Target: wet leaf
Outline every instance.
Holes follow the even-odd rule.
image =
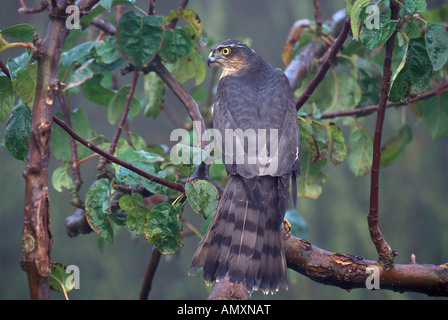
[[[426,26],[425,35],[426,47],[429,57],[432,62],[434,71],[440,70],[447,61],[448,57],[448,34],[446,29],[442,24],[434,23],[428,23]]]
[[[127,60],[138,68],[142,67],[146,63],[153,59],[159,50],[163,41],[164,31],[161,17],[156,15],[141,16],[136,11],[128,11],[123,14],[118,23],[117,38],[119,49]]]
[[[22,103],[21,103],[14,107],[8,119],[7,124],[5,131],[4,141],[4,146],[13,157],[18,160],[25,160],[27,156],[29,147],[30,139],[30,133],[32,117],[30,110]]]
[[[111,210],[110,212],[112,192],[110,185],[110,180],[106,179],[102,179],[95,182],[87,192],[85,204],[86,218],[91,228],[101,237],[111,243],[114,241],[114,234],[110,216]]]
[[[406,61],[399,73],[397,74],[391,87],[389,100],[394,102],[399,103],[423,92],[429,84],[433,75],[433,65],[426,50],[425,39],[422,37],[410,39],[409,48],[407,52]]]
[[[168,203],[163,203],[154,207],[147,216],[145,234],[148,243],[155,245],[162,254],[171,254],[176,252],[179,248],[181,243],[179,223],[179,211],[170,204]]]
[[[349,134],[348,142],[349,152],[347,158],[347,164],[352,173],[356,176],[363,176],[369,173],[371,169],[373,153],[373,140],[371,135],[364,128],[359,125],[355,125],[351,130]]]
[[[211,183],[207,181],[203,180],[199,180],[192,183],[188,182],[185,186],[185,190],[187,198],[193,210],[205,219],[214,214],[218,204],[218,191],[215,186]]]
[[[119,205],[122,210],[128,213],[126,219],[126,225],[130,231],[134,231],[138,234],[145,232],[145,223],[147,215],[149,211],[143,203],[143,195],[136,193],[131,194],[127,194],[122,196],[119,201]]]

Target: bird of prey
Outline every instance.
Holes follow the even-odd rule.
[[[281,70],[273,67],[251,48],[242,42],[229,39],[212,46],[207,62],[217,64],[223,69],[218,85],[215,100],[213,104],[213,126],[222,136],[222,156],[229,179],[221,197],[216,211],[207,231],[196,250],[191,265],[190,271],[202,267],[205,281],[209,282],[218,281],[226,276],[234,283],[243,283],[249,291],[261,289],[264,293],[277,291],[281,285],[288,289],[287,269],[285,255],[281,245],[281,227],[288,204],[289,186],[291,180],[294,205],[296,204],[296,178],[300,172],[300,145],[298,123],[292,90],[287,78]],[[243,135],[226,135],[239,130]]]

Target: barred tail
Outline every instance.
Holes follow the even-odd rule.
[[[288,288],[286,260],[281,244],[281,225],[286,209],[286,205],[288,197],[289,179],[278,177],[265,176],[248,179],[237,176],[231,176],[221,199],[214,217],[207,231],[198,247],[191,263],[190,272],[194,269],[203,267],[205,281],[210,282],[222,279],[228,274],[231,282],[242,282],[250,291],[261,289],[264,293],[277,291],[280,285]]]

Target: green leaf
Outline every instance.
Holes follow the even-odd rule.
[[[403,3],[404,6],[409,14],[420,13],[422,13],[426,11],[426,7],[427,5],[426,0],[404,0]]]
[[[9,77],[5,76],[0,76],[0,122],[4,122],[10,114],[13,108],[15,100],[15,98],[12,81],[11,81]]]
[[[100,0],[100,5],[102,5],[107,11],[111,11],[110,10],[112,6],[112,0]]]
[[[410,40],[405,64],[398,74],[397,74],[391,87],[389,100],[393,102],[399,103],[419,94],[425,90],[431,81],[433,74],[433,65],[426,50],[425,40],[422,36],[418,38],[414,38]]]
[[[330,145],[330,158],[331,162],[335,165],[339,164],[346,159],[347,155],[347,150],[342,132],[338,126],[334,123],[330,123],[329,126],[330,135],[329,133],[330,139],[329,143]]]
[[[89,41],[90,42],[85,42],[81,43],[67,51],[63,52],[61,55],[61,62],[62,66],[66,67],[70,67],[74,64],[82,64],[89,60],[91,58],[88,54],[91,49],[95,44],[95,42]]]
[[[198,39],[201,46],[205,46],[206,45],[205,36],[204,38],[202,23],[198,15],[194,10],[188,9],[180,9],[176,10],[171,10],[168,17],[168,22],[169,22],[174,19],[178,19],[180,18],[186,21],[193,29]]]
[[[437,140],[444,137],[448,136],[448,91],[443,93],[435,96],[425,100],[418,103],[418,107],[422,114],[423,119],[424,123],[431,133],[433,140]]]
[[[138,68],[142,67],[146,63],[153,59],[159,50],[163,40],[164,34],[162,19],[160,16],[150,15],[142,17],[136,11],[127,11],[121,17],[118,24],[117,37],[119,48],[123,55],[127,60]]]
[[[22,54],[14,58],[9,58],[7,63],[7,67],[9,70],[11,77],[12,80],[16,79],[17,72],[22,69],[27,68],[30,63],[30,58],[31,58],[27,51]]]
[[[64,87],[64,91],[66,91],[70,89],[78,86],[82,84],[93,77],[95,73],[92,69],[93,63],[94,65],[94,59],[92,58],[82,64],[82,65],[75,69],[75,70],[68,78],[68,80],[66,86]]]
[[[31,109],[33,107],[36,90],[37,82],[37,72],[38,66],[37,62],[32,62],[28,67],[21,69],[16,72],[16,77],[12,80],[14,90],[23,103]]]
[[[386,16],[380,15],[380,24],[379,29],[369,28],[364,25],[362,29],[362,32],[359,37],[360,42],[369,49],[373,49],[383,44],[388,40],[395,30],[396,24],[394,21],[390,21],[390,19]]]
[[[91,48],[89,52],[95,58],[95,62],[101,64],[105,65],[109,65],[115,62],[121,58],[121,52],[119,51],[117,41],[115,37],[109,37],[105,39],[95,42]]]
[[[319,109],[328,111],[345,110],[349,110],[355,108],[358,104],[362,96],[360,87],[355,76],[351,76],[344,70],[335,70],[335,72],[330,74],[326,77],[324,79],[309,99],[310,104],[311,103],[315,102]]]
[[[89,13],[81,18],[80,22],[82,29],[84,29],[88,27],[94,18],[109,9],[107,9],[109,0],[101,0],[105,2],[106,3],[104,3],[106,7],[105,7],[101,5],[95,6],[91,11],[90,9]],[[113,0],[111,6],[112,7],[119,5],[128,5],[132,6],[135,4],[135,0]]]
[[[71,162],[71,154],[70,137],[64,130],[54,123],[52,127],[52,137],[51,142],[52,152],[56,159],[66,163]],[[84,110],[77,108],[70,113],[70,121],[72,129],[85,139],[90,141],[95,135],[91,129],[89,120]],[[89,149],[82,145],[78,144],[77,147],[77,151],[78,159],[81,159],[92,153]],[[64,120],[63,114],[56,114],[57,117]]]
[[[411,142],[412,138],[412,129],[408,125],[404,125],[397,134],[390,138],[384,145],[382,149],[381,156],[381,167],[386,167],[390,165],[395,162],[404,151],[406,146]]]
[[[371,169],[373,153],[373,140],[371,135],[362,127],[358,125],[360,124],[354,126],[351,130],[349,134],[348,142],[349,152],[347,158],[347,164],[352,173],[356,176],[363,176],[369,173]]]
[[[130,85],[125,85],[117,92],[110,102],[108,107],[108,111],[107,115],[109,123],[114,124],[118,121],[124,109],[126,101],[127,96],[130,89]],[[136,99],[132,97],[128,115],[134,117],[138,115],[140,111],[141,107],[140,102]]]
[[[109,89],[102,86],[100,82],[103,77],[101,75],[97,75],[83,83],[81,86],[84,96],[90,101],[98,105],[104,106],[108,106],[117,93]]]
[[[86,218],[91,228],[100,236],[109,242],[113,243],[114,234],[110,218],[111,197],[112,197],[110,184],[110,180],[106,179],[100,179],[93,184],[88,192],[87,192],[85,204]]]
[[[179,211],[170,204],[166,203],[162,203],[154,207],[147,216],[145,234],[148,243],[155,245],[162,254],[171,254],[176,252],[179,248],[181,243],[179,223]]]
[[[321,171],[326,165],[328,159],[322,158],[317,159],[316,156],[321,152],[315,150],[316,146],[315,140],[310,129],[311,118],[305,120],[307,125],[302,125],[299,127],[300,131],[301,147],[301,174],[297,181],[298,185],[298,197],[307,197],[313,199],[317,199],[320,195],[322,191],[321,185],[326,183],[327,175]]]
[[[188,35],[181,29],[175,28],[177,29],[170,29],[166,30],[162,46],[159,52],[159,56],[165,61],[170,63],[174,63],[178,59],[188,55],[194,50],[194,44]]]
[[[159,170],[160,162],[165,159],[157,154],[152,153],[142,150],[137,151],[129,147],[120,154],[119,158],[128,162],[140,169],[148,173],[174,182],[178,180],[178,176],[163,170]],[[180,193],[165,186],[147,179],[121,166],[117,174],[117,178],[119,182],[131,185],[143,185],[149,192],[156,194],[165,194],[172,198],[177,197]]]
[[[355,39],[359,41],[359,35],[361,20],[361,16],[364,12],[365,8],[370,2],[370,0],[356,0],[350,10],[349,14],[350,16],[352,33]]]
[[[140,194],[136,193],[128,194],[122,196],[119,201],[119,205],[122,210],[127,212],[126,223],[127,228],[132,231],[136,231],[137,235],[145,232],[145,228],[146,218],[149,211],[144,205],[142,201],[144,197]]]
[[[157,74],[153,72],[150,72],[144,76],[144,90],[147,100],[147,102],[144,111],[144,115],[151,118],[156,119],[159,114],[163,108],[163,98],[165,91],[166,87],[163,81]]]
[[[1,34],[5,36],[21,40],[21,41],[26,42],[32,43],[33,41],[33,37],[35,33],[35,29],[32,25],[26,24],[17,24],[19,25],[12,26],[1,30]]]
[[[62,166],[64,167],[59,167],[54,170],[52,176],[52,184],[56,191],[61,192],[62,192],[62,188],[65,188],[69,190],[74,186],[72,177],[70,176],[69,171],[69,166]]]
[[[448,58],[448,34],[445,28],[442,24],[434,23],[428,23],[426,26],[425,34],[426,48],[430,59],[433,65],[433,70],[436,71],[440,70],[446,62]]]
[[[167,64],[166,67],[175,78],[181,83],[183,83],[192,78],[195,78],[195,87],[201,84],[205,78],[206,74],[206,68],[205,63],[201,56],[195,51],[193,51],[188,55],[184,57],[179,59],[173,64]]]
[[[27,156],[29,147],[30,139],[30,133],[32,117],[30,110],[23,104],[21,103],[14,107],[8,119],[7,124],[5,131],[4,142],[4,146],[13,157],[18,160],[25,160]]]
[[[207,181],[203,180],[199,180],[192,183],[189,182],[185,184],[185,190],[187,198],[193,210],[205,219],[214,214],[218,204],[218,191],[215,186],[211,183]]]
[[[73,274],[66,272],[67,267],[60,263],[53,262],[51,263],[50,284],[50,289],[55,291],[68,293],[74,288],[75,284],[75,277],[70,278],[71,281],[67,281]]]

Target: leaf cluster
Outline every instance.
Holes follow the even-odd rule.
[[[378,105],[383,73],[382,66],[384,54],[383,46],[393,33],[397,34],[393,59],[393,72],[389,100],[390,104],[405,105],[412,101],[413,115],[422,119],[435,140],[448,136],[447,100],[448,94],[444,91],[423,101],[419,101],[419,97],[433,88],[444,87],[447,67],[448,47],[448,34],[442,22],[443,7],[426,11],[426,0],[410,1],[401,1],[400,20],[389,20],[390,12],[387,1],[356,0],[348,1],[346,10],[351,19],[352,39],[338,55],[338,63],[331,69],[304,106],[298,113],[301,137],[302,175],[298,182],[299,196],[316,199],[321,193],[323,185],[328,177],[323,171],[328,162],[336,166],[345,160],[348,167],[355,176],[364,176],[371,171],[373,152],[373,135],[364,126],[362,108]],[[395,163],[412,139],[412,128],[404,122],[401,128],[383,144],[381,156],[381,166],[385,167]],[[292,57],[285,60],[290,61],[298,48],[302,47],[317,37],[328,37],[324,34],[320,35],[311,27],[301,31],[301,38],[296,40],[295,48],[285,48],[285,52],[292,52]],[[302,80],[302,86],[295,91],[297,97],[305,90],[312,76]],[[344,117],[346,111],[351,111],[352,117]]]

